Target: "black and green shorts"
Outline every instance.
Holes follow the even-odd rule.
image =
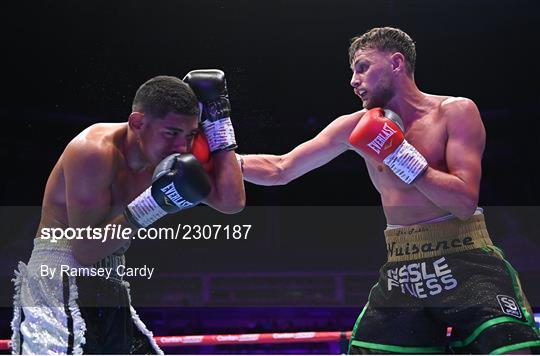
[[[466,222],[455,221],[432,224],[426,229],[425,225],[393,230],[386,234],[389,260],[380,270],[378,282],[372,289],[367,303],[357,320],[353,330],[349,350],[349,354],[382,353],[464,353],[499,354],[519,349],[540,347],[540,333],[534,322],[532,311],[523,292],[516,272],[497,247],[492,246],[481,214]]]

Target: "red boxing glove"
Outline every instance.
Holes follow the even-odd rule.
[[[375,108],[367,111],[354,129],[349,138],[349,142],[365,154],[386,165],[402,180],[408,184],[412,183],[428,166],[426,159],[411,145],[405,140],[403,132],[403,125],[398,115],[389,110],[384,110],[380,108]]]
[[[201,131],[194,136],[191,152],[197,159],[202,165],[205,171],[209,174],[213,169],[213,161],[212,161],[209,147],[208,142],[205,136]]]

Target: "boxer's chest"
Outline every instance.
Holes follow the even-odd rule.
[[[116,174],[111,186],[111,193],[113,206],[117,206],[124,207],[151,185],[151,175],[149,172],[136,174],[126,169],[119,169]]]
[[[443,118],[434,115],[432,116],[427,116],[416,121],[408,128],[405,134],[406,140],[416,148],[426,159],[431,167],[446,171],[446,146],[448,137],[445,123]]]
[[[411,144],[426,158],[430,167],[447,172],[446,157],[447,133],[444,118],[437,116],[437,114],[432,114],[418,119],[406,129],[405,138]],[[366,162],[371,179],[380,192],[390,189],[408,189],[412,188],[402,183],[388,167],[368,157]]]

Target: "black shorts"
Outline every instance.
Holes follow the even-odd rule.
[[[143,334],[135,324],[130,303],[127,287],[123,284],[116,282],[94,277],[77,277],[78,295],[77,302],[79,306],[81,315],[86,325],[85,337],[86,341],[83,346],[83,353],[88,354],[153,354],[157,353],[150,341],[148,336]]]
[[[523,293],[516,271],[505,259],[501,251],[493,245],[476,249],[440,256],[400,262],[388,262],[381,268],[378,282],[372,289],[367,303],[357,320],[353,330],[349,350],[350,354],[379,353],[467,353],[496,354],[524,348],[540,347],[540,333],[535,324],[531,309]]]

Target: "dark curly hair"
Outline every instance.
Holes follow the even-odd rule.
[[[356,51],[360,49],[375,49],[383,51],[388,51],[399,52],[403,54],[406,60],[407,68],[412,76],[414,74],[416,58],[416,53],[415,44],[410,36],[400,29],[389,27],[381,27],[377,28],[373,28],[360,36],[351,39],[351,44],[349,48],[349,59],[351,66],[353,61]]]

